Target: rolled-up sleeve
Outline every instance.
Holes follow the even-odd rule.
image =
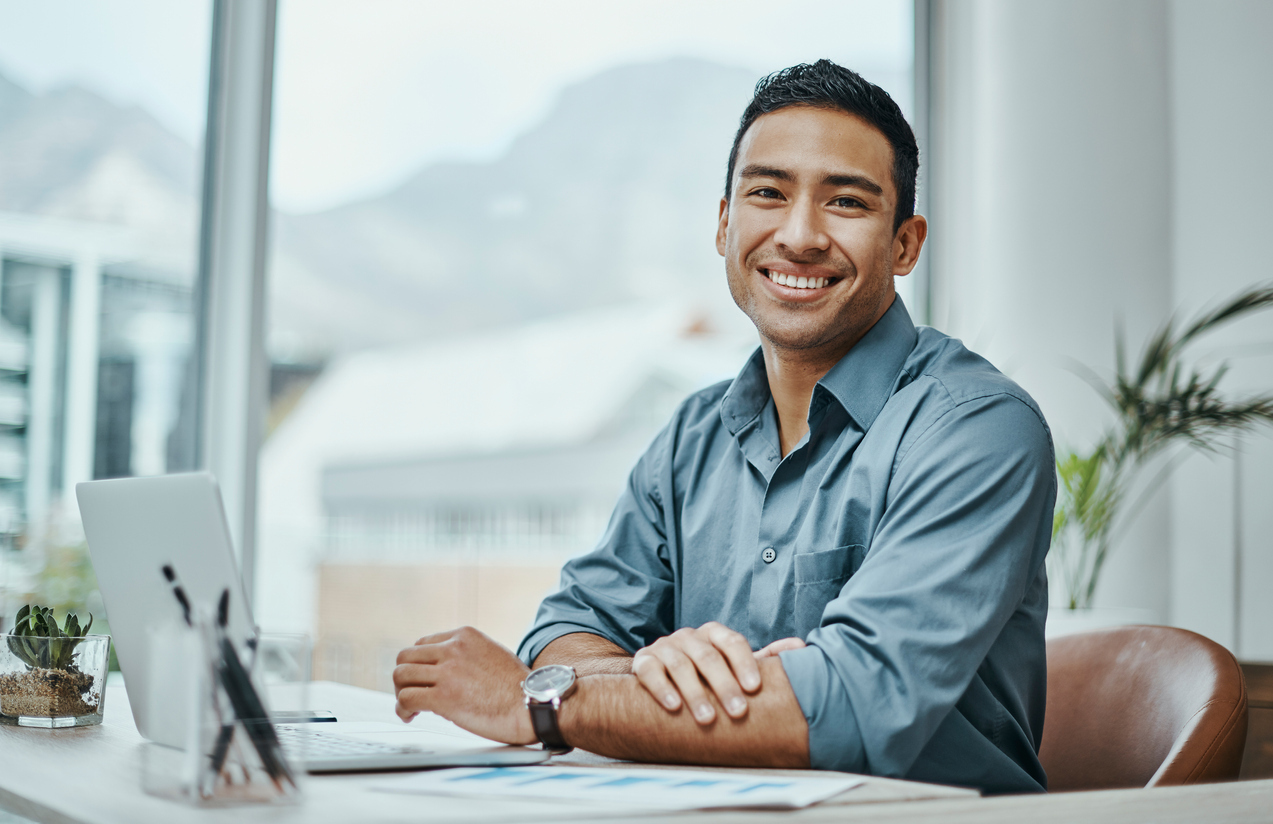
[[[1039,573],[1048,546],[1056,486],[1051,438],[1038,412],[1011,394],[994,394],[954,404],[922,432],[896,460],[885,507],[862,565],[824,610],[820,626],[808,634],[806,648],[781,653],[782,663],[807,721],[812,767],[885,775],[905,775],[971,683],[980,664]]]
[[[519,647],[518,654],[528,665],[555,639],[571,633],[590,633],[607,639],[631,653],[671,631],[674,583],[666,536],[665,509],[657,487],[660,474],[666,470],[669,430],[665,430],[652,444],[633,469],[597,548],[564,564],[559,591],[543,600],[531,628]]]

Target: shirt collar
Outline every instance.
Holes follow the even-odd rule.
[[[820,381],[819,385],[835,397],[863,431],[867,431],[892,395],[899,374],[918,341],[917,331],[899,295],[882,317]]]
[[[729,387],[722,400],[720,414],[726,429],[735,436],[761,414],[770,398],[770,394],[762,349],[758,346]]]
[[[863,431],[869,429],[891,395],[899,373],[917,341],[917,331],[899,295],[880,319],[817,384],[835,397]],[[735,436],[761,414],[770,398],[770,394],[762,350],[758,347],[732,383],[722,399],[720,415],[725,428]]]

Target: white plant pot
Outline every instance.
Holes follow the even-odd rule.
[[[1048,613],[1045,629],[1045,638],[1052,638],[1117,626],[1140,624],[1155,624],[1159,622],[1155,610],[1132,608],[1091,608],[1083,609],[1051,608]]]

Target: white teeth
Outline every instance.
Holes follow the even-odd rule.
[[[767,271],[768,275],[773,282],[791,288],[809,289],[824,288],[829,284],[829,278],[821,277],[810,278],[808,277],[799,277],[771,271]]]

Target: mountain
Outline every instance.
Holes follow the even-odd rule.
[[[753,73],[693,60],[679,59],[612,69],[563,90],[545,118],[514,141],[505,155],[490,163],[441,163],[428,167],[385,196],[311,215],[277,217],[278,254],[292,257],[275,268],[280,280],[297,285],[277,293],[284,314],[294,299],[319,290],[334,292],[355,286],[359,305],[338,307],[346,313],[387,306],[378,326],[357,325],[359,335],[371,328],[385,339],[434,337],[634,298],[696,295],[708,290],[724,295],[722,266],[714,247],[714,230],[729,145],[755,80]],[[296,330],[302,339],[324,334],[338,350],[343,320],[334,313],[322,330]]]
[[[157,238],[171,238],[175,232],[193,242],[198,224],[197,203],[199,168],[194,149],[174,135],[140,107],[120,107],[87,90],[70,85],[36,96],[0,75],[0,210],[127,225]]]
[[[727,300],[713,237],[729,144],[756,77],[751,72],[685,58],[609,69],[564,89],[544,117],[514,140],[504,155],[490,162],[445,162],[428,166],[385,195],[314,214],[273,216],[270,279],[271,346],[307,360],[367,347],[445,336],[637,298],[693,298],[706,292]],[[82,88],[68,87],[35,96],[0,76],[0,210],[126,224],[158,239],[181,239],[193,264],[198,222],[198,154],[138,107],[120,107]]]

